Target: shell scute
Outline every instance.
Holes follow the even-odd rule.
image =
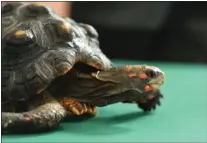
[[[8,15],[13,13],[11,12],[14,12],[18,7],[22,5],[21,3],[15,2],[14,3],[10,3],[5,5],[6,6],[3,6],[1,11],[2,15]]]
[[[31,4],[27,4],[29,5],[24,5],[20,10],[19,14],[26,19],[27,18],[33,18],[45,16],[50,16],[51,14],[51,9],[48,7],[43,5]]]

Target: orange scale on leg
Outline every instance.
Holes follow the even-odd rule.
[[[29,116],[28,115],[24,115],[24,120],[29,121],[31,120]]]
[[[153,90],[153,88],[152,88],[148,85],[146,86],[145,87],[145,92],[148,92]]]

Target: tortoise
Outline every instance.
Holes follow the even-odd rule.
[[[31,132],[46,131],[54,129],[59,126],[63,119],[67,116],[71,115],[79,116],[87,114],[95,116],[98,113],[96,107],[102,107],[120,102],[123,103],[136,103],[143,111],[148,112],[160,105],[160,100],[163,96],[159,88],[164,84],[164,72],[157,67],[146,65],[134,65],[114,66],[110,59],[104,53],[99,46],[98,33],[94,27],[88,24],[79,23],[69,18],[64,18],[58,15],[49,7],[44,5],[30,4],[24,4],[16,2],[5,5],[2,9],[2,67],[1,71],[2,81],[1,90],[2,96],[2,132]]]

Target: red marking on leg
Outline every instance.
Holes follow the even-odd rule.
[[[145,87],[145,92],[148,92],[153,90],[153,88],[152,88],[148,85],[146,86]]]
[[[24,115],[24,120],[29,121],[31,120],[29,116],[28,115]]]

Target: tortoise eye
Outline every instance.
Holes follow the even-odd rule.
[[[156,72],[152,70],[146,70],[145,72],[148,77],[153,78],[157,76],[157,72]]]

